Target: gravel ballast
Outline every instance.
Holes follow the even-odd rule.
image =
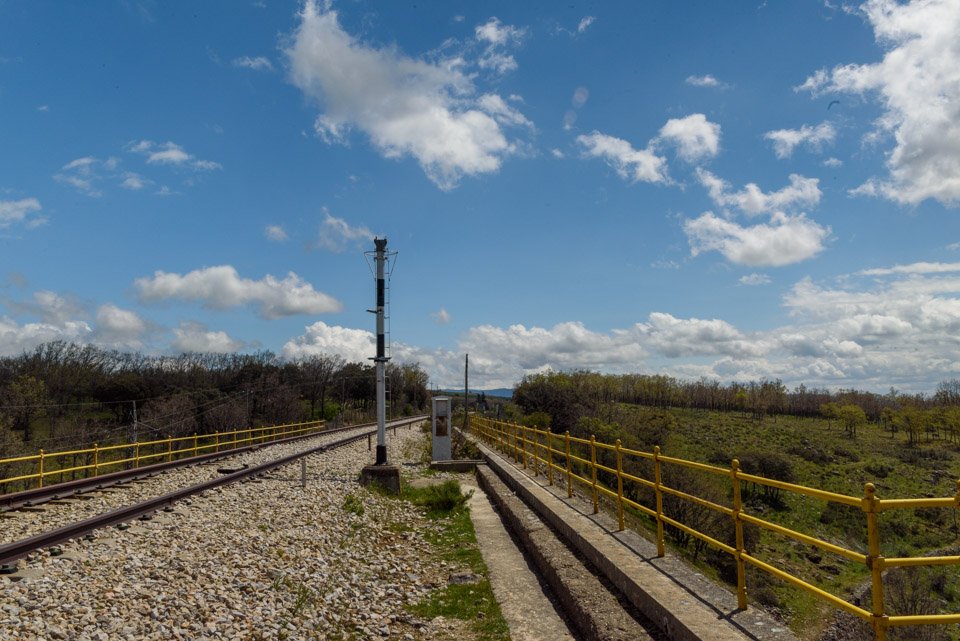
[[[85,493],[79,498],[73,497],[24,510],[0,512],[0,545],[16,541],[128,505],[136,503],[221,476],[218,470],[226,467],[238,469],[244,466],[253,466],[297,452],[305,451],[341,438],[370,430],[370,425],[354,430],[324,434],[297,441],[267,445],[252,451],[243,452],[200,465],[171,469],[152,476],[97,491]]]
[[[417,621],[403,607],[421,600],[431,589],[445,585],[449,575],[461,569],[445,565],[422,536],[432,525],[409,503],[380,496],[358,486],[358,470],[373,459],[364,441],[307,458],[308,487],[301,489],[299,464],[289,465],[260,480],[221,488],[178,504],[176,510],[122,529],[99,530],[90,541],[72,541],[55,552],[45,551],[20,562],[22,578],[0,577],[0,638],[102,640],[125,639],[459,639],[465,630],[455,621]],[[423,437],[418,429],[403,428],[387,439],[391,461],[402,461],[403,451],[414,452]]]

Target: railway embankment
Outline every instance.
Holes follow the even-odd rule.
[[[301,487],[300,465],[288,465],[250,481],[217,488],[178,503],[173,510],[117,528],[108,528],[19,560],[17,574],[0,577],[0,639],[74,639],[81,641],[160,639],[467,639],[462,622],[442,616],[421,620],[409,610],[462,571],[428,540],[439,526],[410,503],[381,496],[358,486],[357,473],[371,458],[365,440],[354,444],[306,457],[307,484]],[[401,429],[389,439],[392,460],[411,461],[417,456],[424,435],[417,429]],[[37,511],[5,513],[3,525],[36,518]],[[109,490],[111,500],[128,489]],[[50,515],[63,505],[57,504],[44,508]],[[204,468],[203,474],[216,474],[216,468]]]

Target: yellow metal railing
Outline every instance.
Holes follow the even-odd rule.
[[[144,465],[190,457],[213,452],[223,452],[255,444],[260,444],[323,431],[324,421],[305,422],[181,437],[101,446],[94,444],[91,448],[52,452],[46,452],[41,448],[37,454],[0,459],[0,474],[14,474],[0,478],[0,494],[7,493],[16,484],[41,488],[52,478],[61,483],[67,474],[74,476],[79,474],[86,478],[127,467],[138,468]]]
[[[625,528],[624,510],[627,506],[655,520],[658,556],[665,555],[664,526],[669,525],[732,556],[736,563],[738,608],[747,607],[746,565],[752,565],[870,623],[878,641],[886,641],[889,627],[960,623],[960,614],[930,615],[889,615],[885,613],[882,574],[886,568],[943,565],[960,565],[960,556],[886,558],[881,555],[878,514],[886,510],[929,508],[960,508],[960,481],[957,482],[957,494],[951,497],[911,499],[879,499],[873,484],[866,482],[862,498],[816,489],[745,473],[735,458],[727,468],[662,455],[659,446],[648,452],[623,448],[619,438],[614,445],[572,436],[474,416],[471,421],[471,430],[478,436],[511,457],[517,466],[532,470],[534,477],[543,472],[552,486],[558,474],[564,478],[568,497],[573,497],[574,481],[588,488],[595,513],[599,511],[600,496],[614,500],[620,530]],[[863,554],[746,513],[740,491],[744,482],[802,495],[859,509],[864,513],[867,536],[867,554]],[[871,574],[871,606],[866,609],[824,590],[801,578],[761,560],[745,549],[743,527],[750,524],[864,565]],[[664,495],[673,496],[731,517],[734,546],[724,543],[673,518],[664,512]],[[663,466],[676,466],[695,470],[728,479],[731,487],[732,506],[725,506],[663,484]],[[634,457],[652,464],[652,480],[624,472],[624,457]],[[653,508],[624,496],[624,482],[630,482],[653,492]],[[615,467],[598,463],[598,453],[608,452],[613,455]],[[615,478],[615,484],[600,483],[598,471]]]

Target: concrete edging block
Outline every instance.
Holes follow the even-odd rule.
[[[491,469],[542,518],[614,585],[638,609],[661,628],[670,639],[677,641],[736,641],[778,639],[789,641],[797,639],[790,630],[758,609],[724,611],[708,604],[696,594],[695,589],[681,584],[651,563],[660,559],[646,559],[620,539],[636,533],[611,532],[539,485],[482,443],[478,443],[484,458]]]

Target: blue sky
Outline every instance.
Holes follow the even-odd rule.
[[[788,384],[928,391],[960,371],[960,2],[615,3],[414,2],[12,2],[0,0],[0,353],[15,354],[47,340],[62,339],[154,353],[270,349],[291,359],[326,352],[361,360],[373,354],[373,280],[362,254],[380,234],[398,254],[391,287],[393,357],[422,363],[437,386],[457,384],[464,352],[471,354],[471,380],[481,387],[509,386],[532,371],[577,368],[736,380],[781,378]]]

